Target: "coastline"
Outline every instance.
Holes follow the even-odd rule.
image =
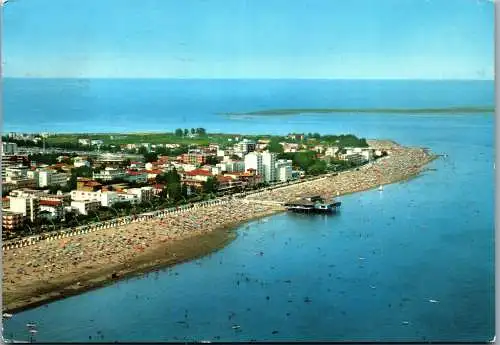
[[[297,185],[293,185],[249,196],[244,200],[234,200],[226,205],[220,205],[179,215],[172,215],[163,220],[155,220],[118,227],[59,241],[45,242],[3,253],[3,312],[15,313],[110,284],[120,279],[127,279],[155,270],[168,267],[207,255],[224,247],[237,237],[236,228],[247,222],[284,211],[283,207],[251,203],[255,200],[287,201],[308,193],[320,194],[326,197],[351,194],[376,188],[381,184],[396,183],[415,178],[426,165],[438,157],[421,148],[405,148],[391,141],[370,141],[370,146],[388,148],[392,151],[389,156],[372,164],[385,173],[381,179],[375,168],[364,166],[358,170],[345,172],[338,175]]]

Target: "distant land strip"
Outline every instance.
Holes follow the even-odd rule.
[[[403,114],[437,114],[466,113],[479,113],[494,112],[494,106],[471,106],[469,107],[453,107],[431,108],[308,108],[286,109],[272,109],[247,112],[232,112],[222,113],[222,115],[291,115],[307,113],[380,113]]]

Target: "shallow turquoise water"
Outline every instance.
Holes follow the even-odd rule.
[[[18,314],[4,324],[5,336],[28,340],[25,324],[31,321],[38,323],[37,341],[155,341],[198,340],[227,341],[250,340],[346,340],[419,341],[423,340],[482,341],[492,339],[494,332],[494,222],[493,115],[448,115],[416,116],[358,115],[312,116],[295,116],[296,121],[322,132],[337,133],[347,125],[351,131],[368,137],[391,138],[407,145],[422,145],[449,156],[433,162],[429,167],[436,169],[407,182],[387,186],[382,193],[375,190],[342,197],[342,211],[335,216],[281,214],[238,227],[238,238],[223,250],[201,259],[56,302]],[[275,132],[288,131],[275,124],[276,119],[262,119],[253,126],[251,121],[244,122],[248,132],[266,127]],[[228,126],[239,121],[226,120]]]

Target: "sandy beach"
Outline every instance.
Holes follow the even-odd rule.
[[[48,242],[43,240],[31,246],[3,251],[3,311],[14,312],[39,305],[111,283],[116,280],[206,255],[227,245],[236,235],[233,229],[238,225],[256,218],[265,217],[284,210],[281,206],[255,203],[251,200],[288,201],[307,194],[321,195],[326,198],[360,191],[411,178],[420,172],[427,163],[436,158],[424,149],[402,147],[389,141],[369,141],[371,146],[389,149],[391,155],[359,169],[301,184],[293,185],[249,196],[244,199],[234,199],[226,204],[194,209],[178,214],[169,214],[163,219],[156,219]]]

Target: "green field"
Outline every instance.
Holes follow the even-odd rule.
[[[211,134],[201,137],[197,137],[193,138],[176,136],[172,133],[103,133],[95,134],[83,133],[81,134],[58,134],[47,138],[47,143],[57,145],[57,144],[72,143],[76,144],[78,139],[89,138],[93,140],[103,140],[104,145],[140,144],[142,143],[159,144],[163,144],[198,145],[207,145],[211,143],[228,143],[228,138],[233,138],[233,135],[223,134]]]
[[[265,135],[249,135],[218,133],[210,133],[197,137],[190,137],[178,136],[173,133],[151,133],[98,133],[94,134],[88,133],[56,134],[47,138],[48,147],[74,148],[76,147],[82,149],[89,146],[78,144],[78,139],[103,140],[103,149],[109,148],[112,144],[118,149],[120,145],[129,144],[178,144],[185,147],[190,145],[203,146],[211,144],[217,144],[223,148],[233,145],[238,142],[236,138],[240,140],[244,138],[251,139],[256,141],[260,139],[270,139],[273,143],[282,142],[300,142],[293,139],[289,139],[284,136],[263,134]],[[311,146],[318,144],[325,144],[345,146],[366,146],[366,142],[361,140],[353,135],[321,135],[318,133],[309,133],[308,136],[302,143]]]

